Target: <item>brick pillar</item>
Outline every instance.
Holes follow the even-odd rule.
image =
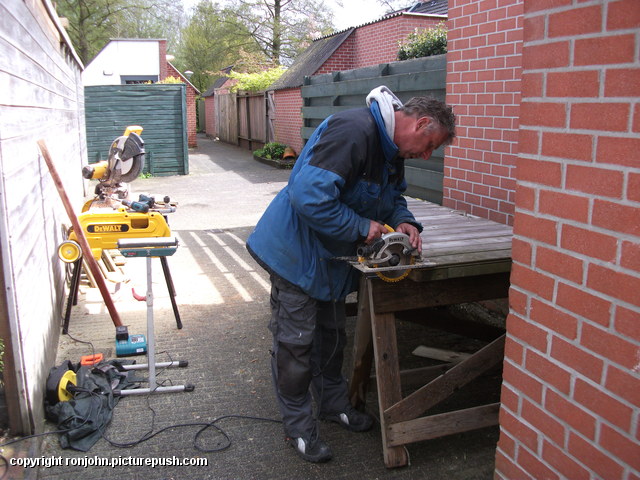
[[[276,112],[275,125],[275,141],[291,146],[298,154],[302,150],[303,144],[301,130],[303,123],[301,111],[303,102],[300,93],[300,88],[294,89],[287,89],[275,91],[274,100]]]
[[[525,480],[542,479],[587,479],[628,480],[640,478],[640,59],[640,4],[637,0],[553,1],[525,0],[522,97],[514,229],[513,265],[500,417],[501,432],[496,459],[496,478]]]
[[[443,205],[503,223],[512,224],[513,214],[518,138],[518,125],[520,94],[523,0],[449,0],[449,7],[447,69],[447,102],[453,106],[458,119],[458,138],[445,154],[445,177],[443,183]]]
[[[187,85],[186,90],[187,121],[188,145],[189,148],[193,148],[197,147],[197,130],[196,97],[196,93],[194,89]]]
[[[167,55],[166,46],[166,40],[159,40],[159,80],[164,80],[168,75],[168,69],[166,55]]]

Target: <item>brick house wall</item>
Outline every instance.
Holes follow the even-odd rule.
[[[314,75],[358,68],[396,61],[400,41],[404,41],[417,28],[422,29],[434,26],[441,22],[446,20],[446,16],[417,14],[408,14],[404,14],[357,27],[351,34],[324,64],[316,71],[309,75]],[[302,106],[300,88],[275,91],[274,101],[276,105],[276,117],[274,122],[276,134],[276,141],[292,146],[298,153],[302,149],[303,143],[301,132],[303,122],[301,110]],[[292,96],[297,96],[298,101],[293,101]],[[283,104],[279,105],[280,100]]]
[[[302,137],[300,133],[302,125],[302,116],[301,111],[303,104],[299,88],[293,89],[286,89],[275,91],[274,94],[275,114],[276,120],[274,123],[276,141],[292,147],[299,154],[303,147]]]
[[[496,479],[640,479],[640,156],[640,5],[637,0],[555,1],[524,0],[522,100],[519,130],[512,275],[500,417],[500,436],[496,458]]]
[[[443,205],[506,224],[513,224],[515,180],[515,172],[518,150],[519,107],[520,101],[523,0],[449,0],[449,7],[447,69],[447,102],[453,106],[458,119],[458,139],[445,153],[445,178],[443,184]]]

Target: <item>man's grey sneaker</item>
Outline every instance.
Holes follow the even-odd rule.
[[[315,432],[311,436],[310,440],[307,440],[301,437],[293,438],[287,436],[286,440],[295,450],[298,455],[305,460],[315,463],[320,463],[329,461],[332,457],[331,449],[321,440]]]
[[[348,406],[344,412],[326,413],[320,415],[320,418],[338,423],[345,428],[351,431],[358,432],[363,432],[369,430],[373,424],[373,418],[368,414],[357,410],[350,406]]]

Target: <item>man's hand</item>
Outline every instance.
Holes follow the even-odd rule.
[[[389,230],[382,224],[374,220],[370,220],[370,226],[368,234],[365,240],[365,244],[371,244],[375,240],[379,238],[384,234],[389,233]]]
[[[422,240],[419,233],[418,229],[413,225],[409,223],[402,223],[397,225],[395,229],[398,232],[406,234],[409,236],[409,241],[412,246],[417,249],[418,253],[422,253]]]

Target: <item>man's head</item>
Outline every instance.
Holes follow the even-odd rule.
[[[449,145],[456,136],[455,125],[455,116],[451,107],[442,102],[431,97],[413,97],[395,113],[396,123],[394,135],[394,141],[399,148],[399,155],[405,158],[421,158],[428,159],[434,150],[443,145]]]

